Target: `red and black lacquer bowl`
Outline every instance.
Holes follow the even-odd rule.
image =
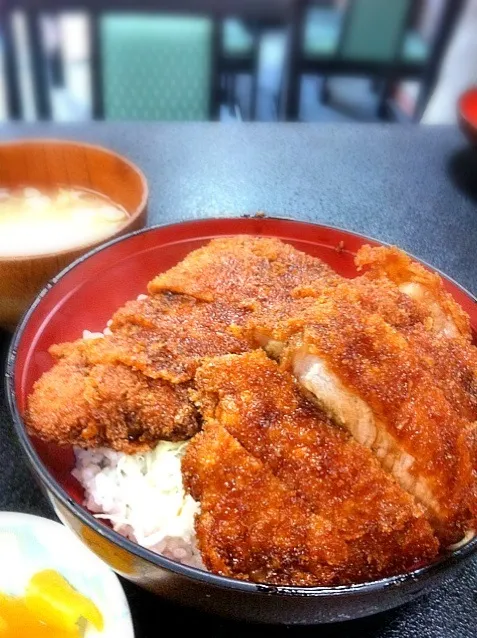
[[[14,336],[8,359],[6,381],[7,394],[18,437],[36,475],[62,521],[88,546],[123,576],[167,598],[205,610],[251,621],[294,624],[333,622],[369,615],[395,607],[413,599],[430,588],[457,574],[477,548],[477,538],[465,546],[414,572],[363,584],[325,588],[291,588],[249,583],[219,576],[179,564],[149,551],[122,537],[105,524],[97,520],[82,506],[83,496],[80,486],[71,475],[73,451],[43,444],[28,437],[22,417],[27,396],[34,382],[52,363],[47,351],[51,344],[78,338],[84,329],[100,332],[115,310],[127,300],[145,292],[147,282],[158,273],[167,269],[212,238],[225,235],[247,234],[277,237],[293,244],[299,249],[321,258],[344,276],[356,275],[353,257],[361,245],[375,241],[342,230],[289,220],[264,218],[230,218],[192,221],[140,231],[100,247],[77,261],[49,283],[41,292],[21,322]],[[458,285],[446,278],[446,287],[471,316],[473,327],[477,330],[477,308],[475,299]]]
[[[459,124],[461,129],[473,145],[477,147],[477,86],[474,86],[465,91],[458,100],[458,106],[457,111]]]

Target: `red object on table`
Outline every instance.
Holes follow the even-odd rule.
[[[463,93],[458,102],[458,115],[461,128],[471,142],[477,145],[477,86],[474,86]]]

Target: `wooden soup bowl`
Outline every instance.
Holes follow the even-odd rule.
[[[107,197],[124,208],[130,216],[121,227],[114,230],[109,237],[94,241],[83,241],[79,238],[77,246],[53,253],[36,255],[0,256],[0,327],[12,331],[22,315],[44,285],[67,265],[92,248],[111,239],[144,227],[147,213],[148,185],[142,172],[133,164],[122,156],[103,148],[76,142],[53,140],[28,140],[16,142],[0,144],[0,188],[13,188],[29,186],[42,190],[61,186],[92,190]]]

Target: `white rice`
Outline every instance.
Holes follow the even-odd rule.
[[[181,471],[181,458],[187,446],[187,442],[175,443],[162,441],[152,451],[132,455],[116,452],[105,448],[92,450],[75,449],[76,466],[72,473],[85,490],[85,505],[97,518],[109,520],[116,531],[144,547],[185,564],[203,567],[196,543],[194,524],[195,515],[199,510],[199,504],[184,490]]]
[[[106,448],[87,450],[75,448],[76,465],[72,473],[85,490],[85,505],[97,518],[109,520],[114,530],[144,547],[185,564],[203,568],[200,553],[197,547],[193,521],[201,506],[184,489],[181,470],[181,458],[187,446],[187,442],[176,443],[161,441],[152,451],[132,455],[116,452]],[[83,339],[95,339],[111,333],[109,321],[103,333],[84,330]],[[138,300],[146,298],[146,295],[139,295]]]

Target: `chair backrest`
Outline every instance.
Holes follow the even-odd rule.
[[[108,119],[151,120],[208,120],[211,116],[211,103],[213,91],[214,56],[214,24],[211,19],[202,17],[120,13],[99,16],[99,59],[103,98],[103,116]]]
[[[413,0],[350,0],[343,28],[339,50],[340,57],[349,60],[372,62],[391,62],[397,58],[401,49],[405,29],[407,25]]]
[[[91,66],[93,115],[96,119],[185,120],[218,119],[219,110],[218,69],[220,22],[215,11],[195,11],[188,0],[84,0],[79,4],[91,20]],[[36,115],[41,119],[52,119],[52,98],[47,63],[47,57],[40,19],[45,11],[52,15],[69,11],[71,5],[63,0],[0,0],[0,27],[3,36],[5,67],[8,84],[8,112],[10,117],[21,117],[20,95],[15,82],[17,74],[17,56],[12,42],[11,25],[12,11],[20,4],[25,13]]]

